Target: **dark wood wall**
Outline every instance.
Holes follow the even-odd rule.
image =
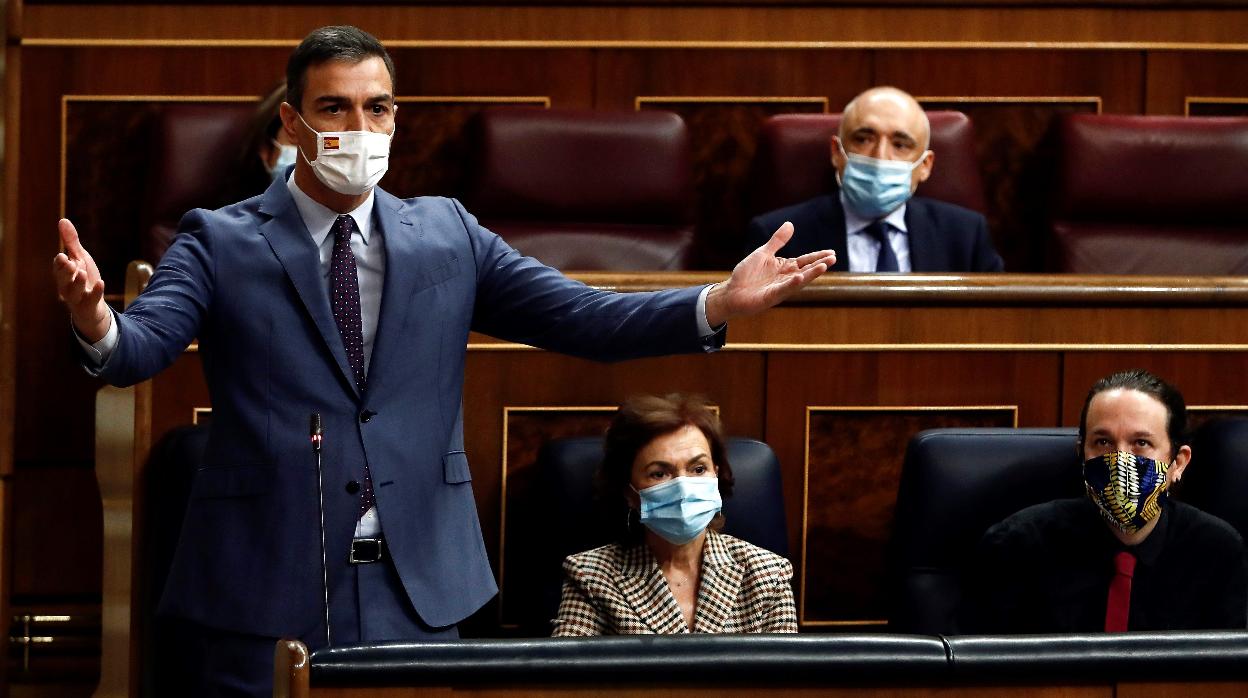
[[[1041,269],[1049,128],[1058,115],[1073,111],[1162,114],[1248,113],[1248,9],[1237,4],[1057,5],[964,4],[652,3],[324,6],[43,4],[10,1],[7,6],[4,231],[0,260],[0,473],[4,478],[1,589],[16,613],[69,609],[76,618],[96,612],[100,585],[100,500],[92,475],[93,394],[99,385],[75,367],[47,265],[57,250],[55,218],[72,215],[105,265],[111,291],[118,290],[122,267],[138,244],[145,170],[142,159],[153,109],[172,98],[200,101],[260,95],[281,74],[287,54],[307,29],[345,21],[373,31],[390,46],[399,69],[397,92],[406,99],[395,161],[407,162],[386,183],[399,195],[454,190],[465,117],[485,104],[516,101],[604,109],[665,108],[681,112],[693,129],[703,235],[713,236],[722,253],[704,258],[706,268],[727,268],[745,211],[742,193],[760,119],[778,111],[835,110],[861,89],[883,82],[902,86],[933,107],[962,109],[974,118],[996,240],[1012,270]],[[1070,423],[1070,407],[1053,387],[1076,375],[1082,381],[1120,359],[1030,352],[1025,360],[976,354],[965,369],[987,362],[1001,379],[992,391],[971,382],[935,386],[946,356],[863,352],[836,355],[846,369],[829,372],[818,355],[717,356],[694,370],[658,371],[645,389],[697,389],[733,406],[725,415],[735,432],[775,440],[787,463],[804,463],[804,412],[777,412],[746,396],[801,390],[803,405],[1017,405],[1020,424]],[[652,368],[644,363],[600,372],[557,357],[501,352],[472,355],[469,380],[474,394],[507,395],[507,405],[560,405],[573,398],[519,375],[597,376],[591,404],[614,404]],[[1216,374],[1240,355],[1217,352],[1190,359],[1141,357],[1194,375],[1212,390],[1227,390]],[[787,313],[761,320],[764,338],[791,331]],[[860,526],[878,537],[888,502]],[[484,457],[497,458],[502,444],[483,436]],[[786,471],[787,486],[796,503],[802,478]],[[963,326],[941,331],[949,342],[964,341]],[[493,415],[479,427],[493,434],[503,416]],[[831,532],[844,523],[831,514],[819,524]],[[805,610],[830,619],[836,610],[826,605]],[[1046,398],[1024,398],[1037,386],[1049,386]],[[739,393],[727,393],[721,375],[731,375]],[[66,663],[89,675],[92,666],[69,658]],[[834,322],[818,314],[801,322]],[[973,418],[1005,419],[994,411]]]

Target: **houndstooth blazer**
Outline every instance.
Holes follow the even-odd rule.
[[[787,559],[734,537],[708,530],[702,559],[701,580],[695,607],[693,630],[688,627],[650,548],[644,542],[627,548],[615,543],[567,557],[563,566],[565,574],[560,607],[553,624],[553,636],[586,636],[624,634],[729,633],[795,633],[798,629],[791,585],[792,565]]]

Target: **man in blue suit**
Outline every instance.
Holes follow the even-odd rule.
[[[779,254],[797,255],[826,247],[843,251],[832,270],[858,272],[1000,272],[1004,263],[993,247],[985,219],[981,214],[949,203],[912,196],[918,185],[930,176],[936,155],[929,149],[930,125],[920,105],[907,93],[892,87],[877,87],[860,94],[845,107],[837,136],[831,137],[831,157],[840,187],[838,191],[758,216],[749,225],[746,242],[750,249],[767,242],[775,228],[785,221],[792,221],[796,231]]]
[[[477,520],[463,440],[461,398],[466,344],[470,330],[600,361],[720,347],[727,319],[773,306],[821,274],[836,258],[826,251],[789,260],[774,255],[793,230],[787,225],[720,284],[652,293],[618,294],[593,290],[517,253],[452,200],[432,197],[401,200],[374,186],[385,172],[394,125],[394,65],[377,39],[353,27],[327,27],[309,34],[289,60],[287,102],[281,106],[282,126],[301,152],[296,165],[257,197],[215,211],[191,210],[145,292],[122,314],[107,308],[98,270],[67,219],[58,225],[65,252],[54,259],[54,275],[90,371],[119,386],[144,380],[168,366],[196,337],[214,406],[205,464],[195,477],[184,527],[161,603],[162,612],[178,620],[184,656],[196,658],[183,677],[206,693],[262,694],[271,687],[273,643],[277,637],[298,637],[315,646],[364,641],[455,637],[455,625],[497,593]],[[323,529],[308,425],[314,413],[323,425]],[[327,557],[322,584],[322,534]]]

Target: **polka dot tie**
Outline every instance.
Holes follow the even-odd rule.
[[[351,237],[357,229],[354,219],[348,215],[339,215],[333,227],[334,240],[330,268],[330,298],[334,318],[340,334],[354,379],[360,391],[364,390],[366,383],[359,288],[356,261],[350,245]],[[369,469],[365,462],[364,481],[361,496],[361,516],[373,507],[375,502]]]

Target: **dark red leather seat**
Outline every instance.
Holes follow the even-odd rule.
[[[1060,160],[1052,232],[1053,267],[1055,271],[1110,274],[1248,274],[1248,118],[1197,118],[1156,116],[1080,115],[1065,117],[1060,126]]]
[[[753,195],[750,213],[759,214],[803,201],[836,189],[835,170],[831,162],[831,136],[836,134],[841,118],[840,114],[784,114],[771,117],[763,123],[751,179]],[[987,212],[984,189],[975,150],[973,126],[969,118],[960,111],[928,111],[931,128],[931,147],[936,156],[932,176],[916,190],[919,195],[959,205],[981,213]]]
[[[472,181],[464,202],[479,221],[525,254],[564,270],[672,270],[688,268],[694,237],[689,135],[683,120],[674,113],[655,111],[623,112],[558,109],[509,108],[486,110],[476,118],[477,160],[470,170]]]
[[[225,192],[230,190],[229,177],[236,175],[234,165],[243,147],[243,139],[255,109],[253,101],[223,104],[170,103],[162,106],[157,122],[141,226],[141,252],[144,260],[156,263],[171,243],[183,214],[195,207],[216,207],[228,202],[223,200]]]

